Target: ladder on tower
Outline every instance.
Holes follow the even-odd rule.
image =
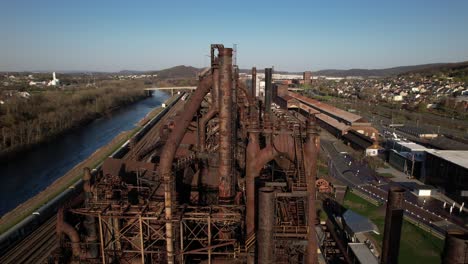
[[[296,181],[293,185],[293,191],[306,191],[307,189],[305,172],[304,167],[304,160],[303,149],[302,136],[300,132],[299,128],[296,128],[293,135],[294,135],[294,142],[295,146],[296,160],[297,176]]]

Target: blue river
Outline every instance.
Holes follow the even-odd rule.
[[[161,105],[169,96],[165,93],[156,91],[153,96],[140,101],[115,111],[111,114],[94,121],[85,126],[76,129],[45,144],[40,145],[11,160],[0,162],[0,217],[6,213],[43,190],[57,179],[62,176],[79,163],[88,157],[98,149],[108,143],[121,132],[134,128],[137,122],[141,119],[153,109]]]

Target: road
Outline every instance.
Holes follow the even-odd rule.
[[[450,215],[449,209],[450,205],[443,208],[443,204],[440,200],[428,197],[424,198],[416,196],[408,186],[398,182],[394,182],[387,178],[379,176],[365,164],[357,162],[349,155],[338,151],[333,144],[343,144],[335,139],[331,139],[330,136],[324,136],[321,140],[322,151],[327,155],[331,163],[332,169],[335,173],[331,173],[333,177],[352,188],[356,189],[382,203],[386,202],[388,190],[393,186],[397,186],[406,189],[404,207],[406,216],[431,228],[443,234],[447,228],[457,227],[462,228],[464,225],[463,217],[465,213],[460,214],[457,207]]]

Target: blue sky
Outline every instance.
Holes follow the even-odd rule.
[[[273,66],[277,69],[294,71],[313,70],[332,68],[379,68],[437,62],[451,62],[468,60],[468,0],[415,0],[369,1],[365,0],[279,1],[181,1],[177,0],[163,1],[111,1],[97,0],[55,1],[51,0],[31,1],[18,0],[12,1],[2,0],[0,7],[0,71],[17,70],[83,70],[118,71],[123,69],[154,70],[180,65],[207,66],[210,43],[222,43],[227,46],[238,45],[238,64],[243,68]]]

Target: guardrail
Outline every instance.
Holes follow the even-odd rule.
[[[435,229],[435,228],[414,219],[405,214],[404,217],[404,219],[421,229],[438,238],[442,240],[446,239],[445,238],[445,233],[443,233],[440,231]]]
[[[380,206],[382,204],[379,201],[372,197],[364,193],[357,189],[353,188],[349,188],[351,192],[355,194],[369,202],[376,206]]]

